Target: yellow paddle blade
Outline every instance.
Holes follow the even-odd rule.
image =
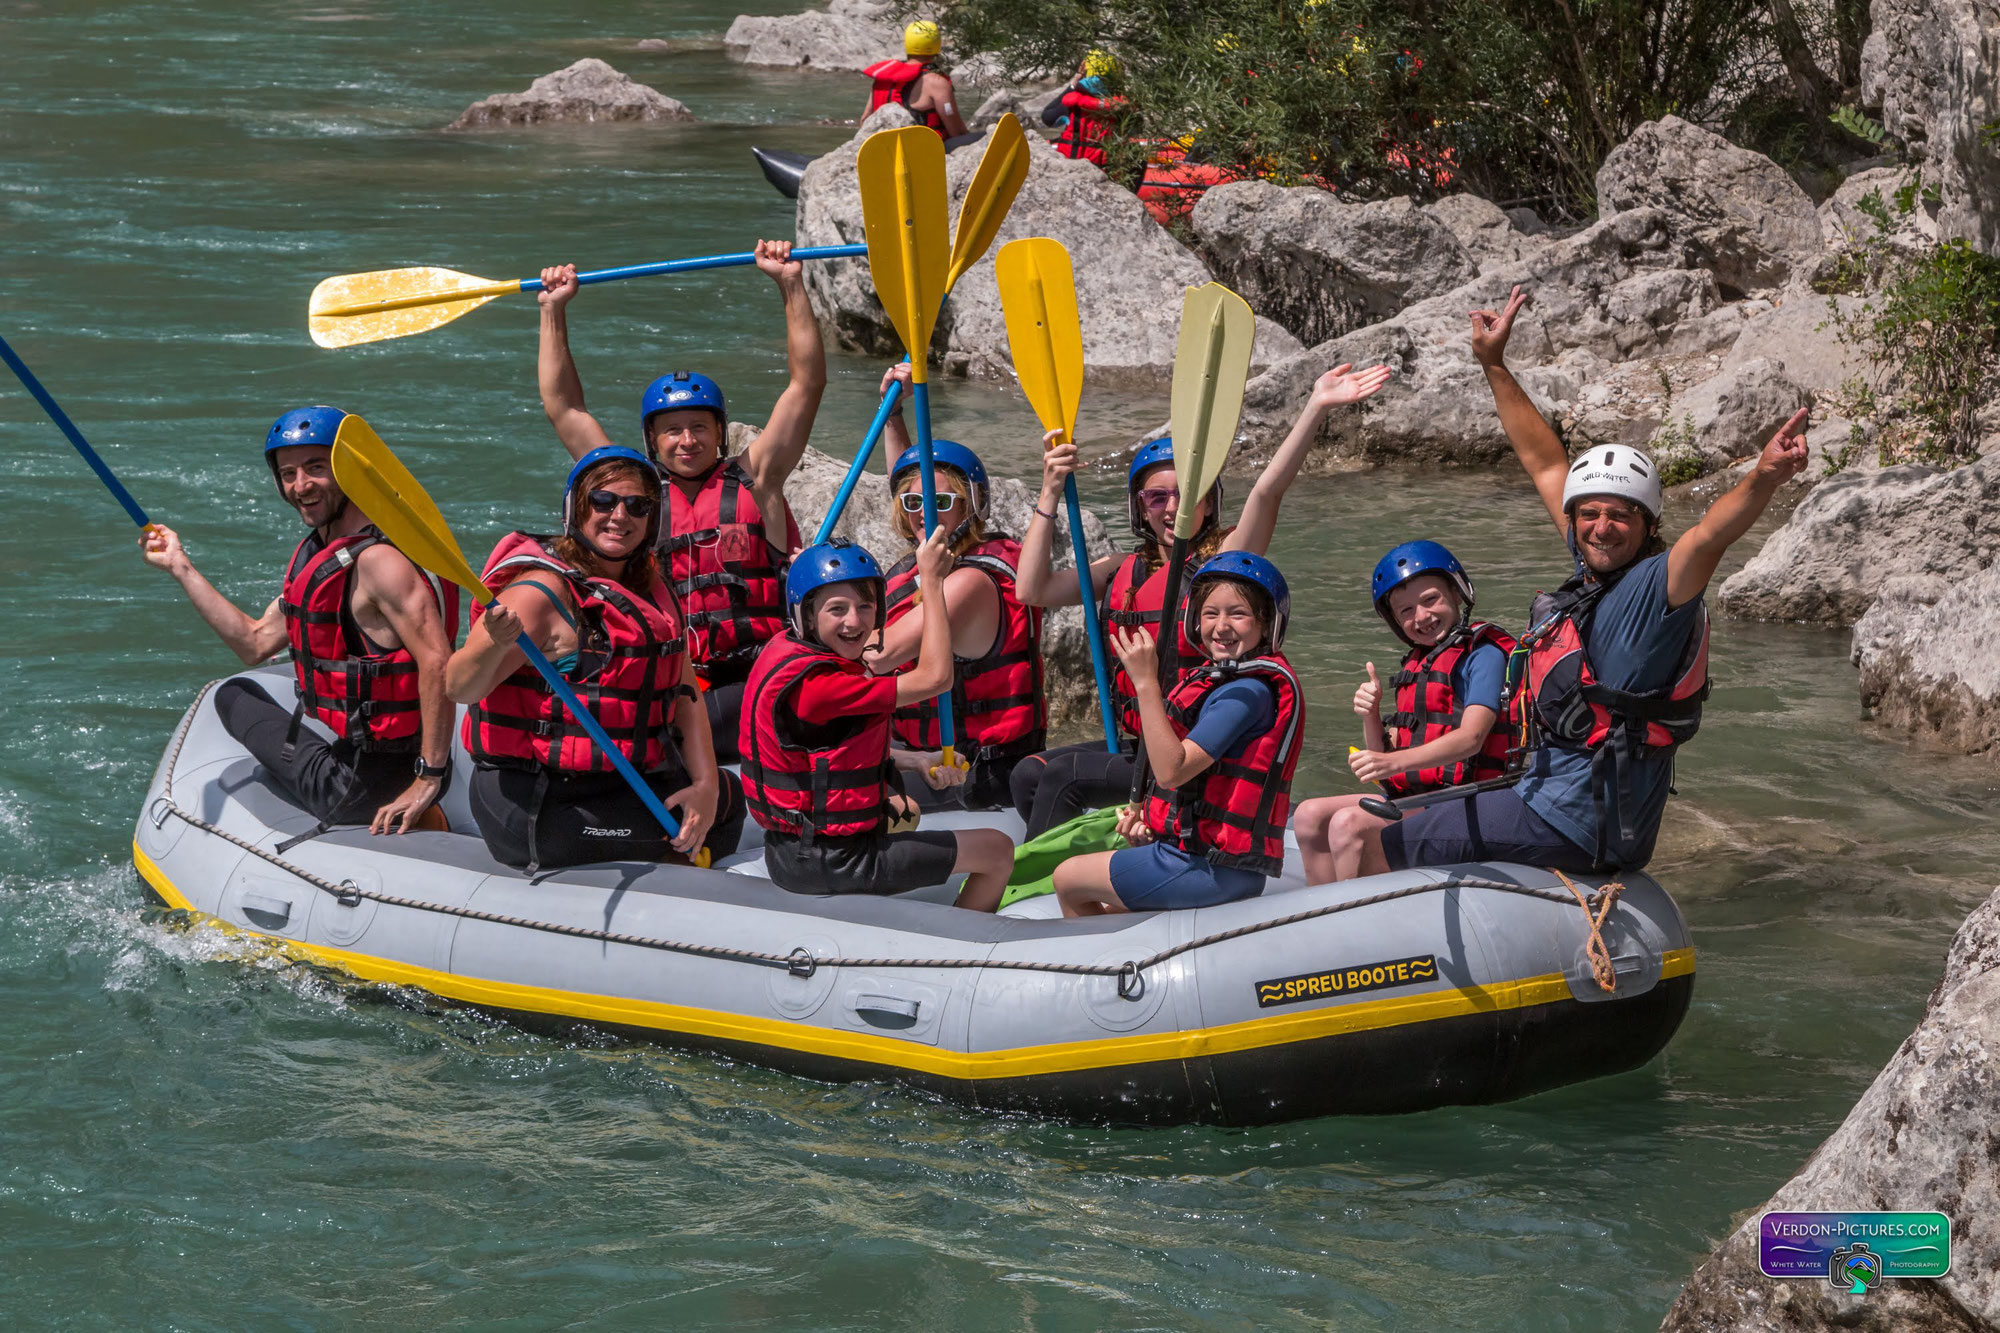
[[[995,272],[1014,365],[1021,387],[1046,431],[1061,429],[1065,443],[1073,437],[1083,377],[1083,349],[1072,263],[1066,248],[1049,237],[1015,240],[1002,247],[995,259]]]
[[[1217,282],[1186,289],[1171,393],[1170,422],[1179,492],[1185,501],[1178,509],[1173,535],[1184,540],[1194,536],[1200,499],[1218,479],[1233,443],[1248,377],[1255,330],[1254,315],[1241,297]]]
[[[413,335],[442,326],[502,295],[520,291],[520,281],[495,281],[439,267],[417,267],[332,276],[316,286],[309,305],[309,332],[314,342],[323,347],[336,348]]]
[[[1028,145],[1018,119],[1011,114],[1003,116],[991,131],[979,165],[960,204],[945,287],[948,293],[963,275],[989,248],[1027,176],[1029,165]]]
[[[914,383],[927,383],[927,348],[944,293],[949,260],[944,148],[939,135],[921,125],[872,134],[859,149],[857,164],[870,269],[877,293],[909,356]]]
[[[349,413],[338,428],[331,461],[335,480],[345,494],[401,552],[430,573],[467,589],[483,606],[494,596],[468,564],[441,513],[421,485],[362,418]]]

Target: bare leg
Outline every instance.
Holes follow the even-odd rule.
[[[1299,846],[1307,884],[1315,885],[1333,881],[1341,877],[1330,846],[1330,825],[1340,810],[1357,807],[1363,796],[1358,794],[1313,798],[1300,804],[1294,814],[1293,829]]]
[[[992,828],[956,831],[958,850],[954,871],[964,871],[967,876],[955,901],[955,906],[977,911],[992,912],[997,910],[1013,868],[1014,843],[1006,834]]]
[[[1114,853],[1104,852],[1073,857],[1058,866],[1053,876],[1056,892],[1065,917],[1124,913],[1128,911],[1111,887],[1109,866]]]
[[[1381,847],[1381,831],[1390,823],[1367,813],[1357,804],[1335,811],[1328,828],[1329,851],[1333,864],[1332,880],[1343,881],[1365,875],[1387,873],[1388,866]]]

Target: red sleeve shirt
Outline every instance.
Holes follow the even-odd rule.
[[[795,708],[800,719],[810,725],[823,726],[854,718],[891,713],[896,707],[896,680],[894,676],[878,677],[820,668],[807,674],[793,692]]]

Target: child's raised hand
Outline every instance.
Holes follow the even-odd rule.
[[[1062,492],[1068,478],[1074,474],[1078,465],[1078,450],[1074,443],[1055,443],[1061,432],[1053,430],[1046,433],[1043,438],[1045,449],[1043,460],[1043,496],[1048,497]]]
[[[1371,661],[1366,664],[1368,680],[1358,688],[1354,698],[1354,711],[1362,717],[1379,716],[1382,699],[1382,689],[1375,665]]]
[[[1112,630],[1112,648],[1130,676],[1137,682],[1156,680],[1158,671],[1158,647],[1152,636],[1141,630],[1120,628]]]
[[[1325,408],[1356,404],[1377,393],[1390,379],[1392,372],[1388,366],[1380,365],[1356,372],[1350,364],[1343,364],[1328,371],[1316,381],[1310,400],[1313,406]]]

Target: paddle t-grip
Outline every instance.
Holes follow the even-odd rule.
[[[1359,803],[1361,809],[1371,815],[1392,822],[1399,822],[1403,817],[1403,811],[1390,801],[1382,797],[1374,796],[1364,796]]]

